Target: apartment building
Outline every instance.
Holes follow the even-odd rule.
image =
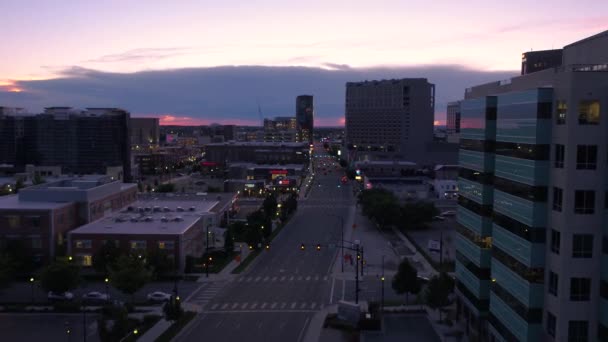
[[[608,31],[564,47],[564,58],[561,66],[467,89],[461,110],[460,169],[456,268],[459,315],[467,323],[467,333],[472,337],[492,341],[589,341],[604,340],[608,335],[608,233],[605,210],[608,206],[606,174],[608,170]]]

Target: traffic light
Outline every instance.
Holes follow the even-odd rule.
[[[320,251],[321,249],[321,245],[319,244],[318,243],[316,247],[317,251]]]
[[[359,254],[357,254],[357,260],[360,260],[361,259],[361,255]]]
[[[305,250],[305,245],[303,242],[300,247],[300,248],[302,251]]]

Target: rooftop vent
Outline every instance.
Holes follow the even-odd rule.
[[[143,220],[146,222],[152,222],[153,220],[154,219],[150,216],[148,216]]]
[[[156,212],[160,212],[161,210],[162,209],[158,206],[154,206],[153,211]]]
[[[136,217],[131,217],[130,221],[133,222],[138,222],[138,218]]]
[[[167,222],[170,220],[166,217],[161,217],[161,222]]]
[[[175,222],[179,222],[183,221],[183,218],[180,216],[178,216],[174,218],[174,220]]]
[[[189,211],[195,211],[196,208],[193,206],[192,205],[189,209]]]
[[[145,211],[149,211],[148,212],[152,210],[152,208],[150,207],[145,207]]]
[[[179,212],[183,212],[184,210],[185,209],[180,206],[179,206],[175,209]]]
[[[132,206],[128,206],[127,209],[127,211],[133,211],[134,208]]]
[[[144,208],[140,207],[138,207],[138,211],[140,212],[144,212]]]

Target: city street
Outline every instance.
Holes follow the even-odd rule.
[[[334,246],[340,238],[342,216],[346,224],[349,209],[355,207],[351,188],[347,185],[341,185],[339,176],[334,173],[322,174],[317,166],[312,190],[307,198],[299,201],[297,212],[274,241],[269,251],[263,252],[246,272],[229,281],[215,287],[214,292],[209,297],[201,296],[202,312],[177,340],[182,341],[199,341],[202,337],[209,340],[238,341],[300,341],[304,336],[312,315],[330,303],[330,292],[332,284],[332,264],[339,249]],[[194,294],[192,301],[196,304],[197,296]],[[321,251],[316,250],[317,244],[321,245]],[[301,244],[305,244],[305,249],[301,251]]]

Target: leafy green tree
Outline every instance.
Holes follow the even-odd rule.
[[[22,179],[20,178],[18,178],[15,185],[15,192],[17,193],[20,189],[24,188],[24,184]]]
[[[181,300],[172,296],[170,300],[166,303],[165,304],[163,308],[163,312],[165,313],[165,316],[168,321],[177,321],[182,316],[183,312],[183,310],[181,306]]]
[[[360,195],[359,202],[362,206],[363,214],[383,228],[389,227],[398,223],[400,212],[400,207],[397,199],[392,192],[384,189],[373,189],[369,190],[364,190]]]
[[[167,193],[174,192],[175,190],[175,184],[171,183],[164,183],[166,184],[161,184],[158,186],[156,191],[162,193]]]
[[[146,262],[148,266],[152,267],[153,271],[156,275],[160,275],[168,273],[174,270],[176,266],[174,260],[169,257],[169,253],[165,250],[159,249],[154,251],[147,254],[146,258]]]
[[[119,341],[127,334],[129,329],[128,312],[126,308],[122,306],[109,306],[104,308],[102,314],[98,320],[98,334],[101,341],[106,342]],[[109,321],[113,321],[110,326]]]
[[[412,203],[406,203],[401,209],[401,227],[407,229],[417,229],[421,227],[425,226],[425,224],[432,221],[433,217],[439,214],[437,209],[432,202],[416,202]]]
[[[32,272],[36,267],[34,262],[24,241],[20,239],[8,239],[6,245],[4,252],[6,256],[12,260],[14,268],[12,269],[18,274],[28,274]]]
[[[80,281],[80,270],[78,266],[72,263],[64,262],[54,262],[44,269],[41,275],[41,286],[43,289],[57,293],[64,293],[77,287]]]
[[[133,255],[121,255],[118,259],[110,268],[110,277],[114,286],[115,287],[123,292],[132,296],[138,290],[146,284],[151,278],[152,272],[147,269],[143,258]]]
[[[115,245],[114,241],[108,240],[101,247],[93,256],[92,265],[95,270],[100,273],[104,273],[108,272],[109,267],[119,258],[122,253],[122,251]]]
[[[137,184],[138,190],[139,192],[143,192],[144,191],[144,187],[143,183],[139,181]]]
[[[449,297],[453,291],[454,287],[454,280],[444,272],[435,277],[431,278],[427,286],[425,297],[427,304],[431,308],[439,310],[440,318],[441,322],[441,309],[446,306],[450,304]]]
[[[403,259],[399,266],[398,271],[395,275],[392,281],[392,287],[397,294],[406,294],[406,304],[410,303],[409,302],[409,293],[416,294],[420,291],[420,284],[417,278],[417,270],[409,263],[408,259]]]
[[[10,255],[3,253],[5,254],[0,254],[0,288],[4,288],[8,286],[13,280],[15,276],[15,263]]]
[[[149,184],[147,184],[146,187],[146,192],[151,192],[152,190],[152,186]]]
[[[35,185],[41,184],[46,182],[45,181],[40,175],[41,174],[35,173],[32,182]]]
[[[274,216],[276,212],[277,208],[277,200],[274,194],[269,194],[264,201],[262,206],[264,213],[268,218],[272,219]]]
[[[269,237],[272,231],[272,223],[271,218],[267,216],[263,210],[257,210],[247,216],[248,227],[248,231],[247,236],[253,237],[259,234],[264,237]],[[258,233],[253,233],[253,231],[258,231]],[[260,242],[259,240],[255,243]]]
[[[226,233],[224,246],[224,250],[227,255],[232,255],[232,254],[234,251],[234,242],[231,230],[229,229],[227,229]]]

